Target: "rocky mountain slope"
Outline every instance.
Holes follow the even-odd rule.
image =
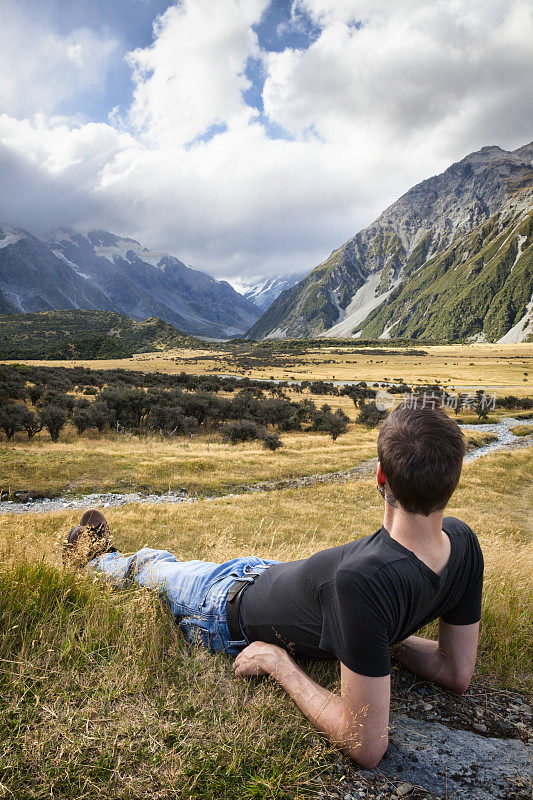
[[[532,332],[533,252],[533,142],[510,153],[498,147],[485,147],[448,168],[445,172],[418,184],[387,209],[374,223],[346,242],[295,286],[283,292],[248,332],[249,338],[332,336],[360,336],[364,338],[411,338],[462,341],[471,339],[495,341],[522,341]]]
[[[254,303],[262,314],[272,305],[272,304],[282,291],[290,288],[304,278],[307,272],[296,272],[279,277],[269,277],[253,281],[234,279],[229,281],[233,288],[247,299]]]
[[[260,313],[255,305],[244,298],[225,281],[218,281],[204,273],[186,266],[179,259],[165,253],[152,253],[134,240],[117,236],[105,231],[94,231],[82,234],[70,229],[61,229],[40,240],[23,230],[0,225],[0,313],[14,313],[64,309],[88,309],[118,312],[137,320],[159,317],[179,329],[191,334],[222,338],[242,333],[256,320]]]

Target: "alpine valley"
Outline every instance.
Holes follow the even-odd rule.
[[[415,186],[381,214],[376,221],[350,239],[295,285],[282,292],[246,335],[252,339],[291,337],[360,337],[364,339],[415,339],[447,342],[474,341],[521,342],[533,334],[533,142],[510,153],[496,146],[485,147],[449,167],[446,171]]]
[[[496,146],[482,148],[449,167],[446,171],[415,186],[381,214],[376,221],[349,240],[309,273],[297,272],[250,281],[245,278],[223,282],[188,266],[172,255],[152,252],[135,240],[99,230],[82,233],[63,227],[40,239],[24,230],[0,224],[0,314],[13,315],[40,312],[84,310],[119,314],[137,321],[159,318],[185,334],[222,339],[245,335],[248,339],[335,337],[426,340],[442,342],[488,341],[519,342],[533,338],[533,142],[509,153]]]
[[[77,232],[72,229],[59,229],[41,240],[24,230],[0,225],[0,314],[15,314],[44,311],[81,309],[114,312],[139,320],[157,317],[185,333],[216,338],[225,338],[241,334],[257,320],[261,311],[255,304],[238,293],[225,281],[219,281],[203,272],[188,267],[175,257],[164,253],[153,253],[133,239],[120,237],[106,231]]]

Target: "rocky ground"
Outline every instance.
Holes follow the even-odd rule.
[[[516,449],[531,445],[531,437],[533,434],[533,420],[510,417],[503,417],[496,423],[484,423],[475,426],[475,431],[479,433],[491,435],[497,437],[478,448],[471,449],[465,456],[465,461],[471,461],[483,456],[501,449]],[[512,428],[519,425],[531,426],[532,433],[521,441],[512,433]]]
[[[464,696],[455,695],[435,685],[395,671],[393,677],[390,741],[389,748],[377,771],[358,770],[349,759],[339,760],[331,776],[331,784],[322,791],[322,798],[342,798],[346,800],[398,800],[404,797],[417,800],[530,800],[532,792],[533,719],[531,705],[523,695],[481,686],[472,686]]]

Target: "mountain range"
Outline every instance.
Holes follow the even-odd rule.
[[[98,310],[120,313],[138,321],[157,316],[185,333],[216,338],[225,338],[241,334],[257,320],[261,312],[255,304],[238,293],[225,281],[219,281],[203,272],[188,267],[175,257],[168,254],[151,252],[136,241],[99,230],[81,233],[69,228],[59,229],[40,239],[21,229],[0,225],[0,314],[77,309]]]
[[[511,152],[492,145],[473,153],[409,190],[369,225],[331,253],[327,259],[308,273],[294,273],[251,281],[243,279],[218,280],[166,253],[151,252],[137,241],[99,229],[84,233],[62,227],[39,239],[25,230],[0,224],[0,315],[78,309],[117,313],[138,321],[157,317],[187,334],[217,339],[245,335],[249,339],[328,337],[394,338],[445,341],[522,341],[533,336],[533,142]]]
[[[268,277],[255,280],[250,280],[233,278],[228,280],[234,289],[257,306],[261,313],[265,312],[279,295],[283,291],[290,288],[304,278],[307,272],[300,271],[291,273],[281,276]]]
[[[446,341],[522,341],[533,334],[533,142],[509,153],[497,146],[485,147],[449,167],[444,173],[419,183],[383,212],[376,221],[331,253],[329,257],[295,285],[283,291],[247,333],[248,338],[315,337],[407,338]]]

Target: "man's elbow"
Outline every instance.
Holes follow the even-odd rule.
[[[460,675],[455,677],[450,687],[453,692],[457,694],[464,694],[467,692],[471,682],[472,675]]]
[[[386,740],[371,747],[365,747],[364,745],[351,747],[345,749],[345,753],[362,767],[369,770],[374,769],[378,766],[386,751],[388,746],[388,737]]]
[[[371,755],[362,759],[359,757],[354,758],[359,764],[359,765],[365,769],[372,770],[377,768],[382,759],[384,755],[385,751],[384,751],[378,755],[374,754]]]
[[[454,669],[449,675],[446,687],[447,688],[457,694],[464,694],[468,691],[473,675],[473,669],[466,669],[460,670]]]

